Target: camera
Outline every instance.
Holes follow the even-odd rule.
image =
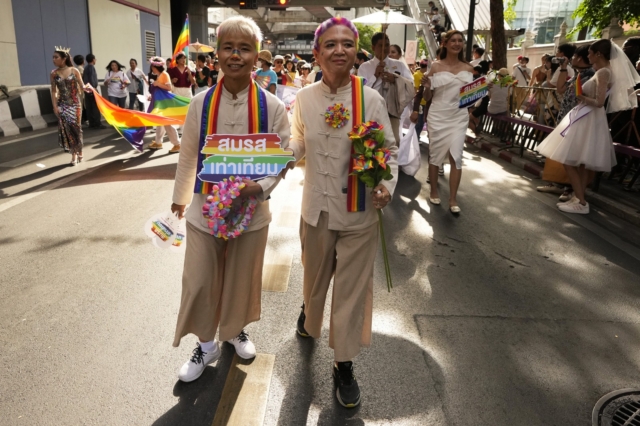
[[[555,64],[563,64],[566,60],[568,58],[560,57],[554,57],[551,62]]]

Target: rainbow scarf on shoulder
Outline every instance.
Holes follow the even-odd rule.
[[[203,169],[203,162],[209,155],[201,153],[206,141],[206,136],[217,133],[218,115],[221,100],[224,77],[217,84],[207,91],[203,104],[197,163],[196,181],[194,189],[194,193],[201,194],[209,194],[212,190],[214,183],[203,181],[197,177]],[[265,91],[252,79],[249,89],[247,107],[248,105],[248,131],[252,134],[269,132],[268,121],[267,99]]]
[[[354,165],[354,161],[353,156],[355,152],[352,144],[351,152],[351,156],[349,164],[349,172],[347,190],[347,212],[360,212],[365,211],[366,186],[363,182],[359,180],[358,176],[352,174]],[[363,78],[351,75],[352,91],[352,128],[358,126],[365,121],[364,79]]]

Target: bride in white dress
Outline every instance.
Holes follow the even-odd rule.
[[[441,202],[438,192],[438,169],[448,158],[451,165],[449,206],[452,213],[457,214],[461,211],[456,198],[461,178],[462,156],[466,132],[468,125],[468,112],[466,108],[459,108],[460,96],[460,87],[473,81],[473,67],[463,59],[464,38],[462,32],[451,30],[444,34],[440,60],[433,63],[430,72],[423,77],[422,83],[425,88],[424,93],[424,99],[428,102],[432,97],[432,103],[428,113],[427,120],[429,143],[429,181],[431,187],[429,201],[438,206]]]
[[[634,84],[640,80],[628,58],[618,46],[603,38],[589,46],[588,58],[596,71],[595,75],[582,85],[582,95],[577,96],[579,104],[568,113],[549,136],[536,149],[546,157],[563,164],[575,194],[572,199],[564,203],[558,203],[558,208],[566,213],[589,214],[589,205],[585,198],[586,185],[591,181],[595,172],[607,172],[617,164],[606,114],[635,107],[637,103],[635,95],[631,96]],[[606,113],[604,106],[608,93],[609,99]]]

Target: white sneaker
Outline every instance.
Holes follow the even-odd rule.
[[[589,207],[589,202],[584,205],[583,205],[578,202],[576,203],[568,203],[560,205],[558,207],[561,211],[569,213],[582,214],[588,214],[590,210]]]
[[[574,195],[573,194],[572,198],[566,201],[562,201],[557,203],[556,205],[559,207],[562,205],[567,205],[572,204],[579,203],[579,199]]]
[[[235,347],[238,356],[244,359],[253,359],[256,355],[256,350],[254,344],[249,340],[248,335],[243,329],[240,334],[235,338],[227,342],[231,344]]]
[[[180,381],[187,382],[192,382],[201,376],[206,366],[214,362],[219,359],[221,355],[221,351],[217,342],[218,341],[214,341],[214,350],[208,353],[207,352],[203,352],[199,343],[197,345],[190,360],[185,363],[181,368],[178,376]]]

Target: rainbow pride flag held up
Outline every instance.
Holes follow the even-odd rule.
[[[465,108],[476,102],[477,100],[482,98],[488,94],[488,85],[485,77],[481,77],[468,84],[461,87],[460,90],[460,99],[459,108]]]
[[[160,116],[137,111],[124,109],[114,105],[99,95],[97,91],[92,88],[98,108],[108,123],[114,127],[135,149],[141,152],[143,144],[143,138],[145,133],[146,127],[154,126],[175,125],[179,125],[183,123],[173,118]]]
[[[294,56],[297,61],[299,61],[303,60],[303,58],[297,54],[294,53]]]
[[[178,38],[175,49],[173,54],[171,63],[171,67],[175,67],[176,65],[175,59],[177,55],[181,52],[188,56],[188,50],[190,41],[189,22],[189,18],[187,13],[185,23],[181,32]]]
[[[178,121],[181,125],[184,123],[191,99],[177,95],[155,86],[150,86],[150,91],[152,96],[148,111],[151,114],[174,119]]]
[[[575,93],[576,97],[579,96],[583,95],[582,86],[580,75],[580,74],[578,71],[575,83]]]

